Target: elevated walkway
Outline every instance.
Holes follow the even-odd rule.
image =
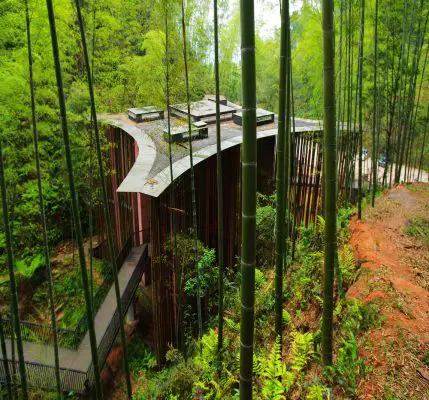
[[[61,386],[64,391],[73,391],[79,393],[84,393],[90,390],[94,383],[94,379],[89,336],[87,331],[76,350],[59,347],[59,354]],[[24,354],[28,382],[30,386],[47,389],[56,389],[53,346],[29,342],[23,342]],[[113,283],[94,320],[100,368],[104,365],[105,361],[119,331],[119,318],[117,310],[114,286]],[[133,297],[148,263],[148,245],[144,245],[132,248],[118,273],[118,277],[120,289],[123,315],[127,312]],[[10,339],[6,340],[8,361],[10,370],[13,371],[11,344]],[[0,382],[5,382],[5,372],[1,361],[0,366]],[[18,360],[16,359],[15,368],[18,372]],[[4,359],[0,353],[0,360]]]

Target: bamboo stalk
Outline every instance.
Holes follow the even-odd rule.
[[[276,157],[277,161],[276,176],[276,215],[275,232],[276,236],[275,251],[276,256],[275,261],[275,333],[281,345],[282,342],[282,323],[283,301],[283,265],[285,254],[285,170],[286,156],[285,152],[286,138],[286,89],[289,69],[287,65],[289,59],[288,52],[287,28],[289,9],[289,0],[282,0],[281,7],[280,59],[279,76],[279,108],[278,119],[277,152]]]
[[[220,115],[219,63],[218,25],[218,19],[217,0],[214,0],[214,39],[215,61],[215,80],[216,102],[216,121],[217,169],[217,213],[218,235],[218,261],[219,267],[218,290],[219,301],[218,308],[218,371],[221,375],[223,358],[223,336],[224,288],[224,235],[223,212],[223,191],[222,168],[221,138]]]
[[[123,349],[123,363],[125,374],[128,398],[132,399],[132,390],[129,366],[128,361],[128,354],[124,326],[124,320],[118,276],[118,267],[116,263],[116,252],[110,213],[109,211],[107,189],[103,164],[100,135],[99,131],[96,111],[95,98],[92,80],[91,66],[89,59],[83,18],[79,0],[75,0],[76,9],[86,70],[87,81],[90,99],[91,114],[95,136],[99,178],[101,182],[103,203],[103,212],[107,227],[108,247],[111,260],[117,309],[119,320],[119,326],[122,349]]]
[[[165,0],[165,33],[166,37],[165,46],[166,70],[166,95],[167,117],[167,127],[169,142],[169,163],[171,187],[172,208],[175,208],[175,195],[174,184],[173,165],[172,152],[171,129],[170,98],[170,64],[169,41],[168,9],[168,0]],[[172,253],[173,255],[173,270],[176,275],[176,282],[178,282],[177,294],[177,319],[175,331],[176,341],[179,349],[183,350],[184,345],[183,340],[183,322],[182,299],[181,291],[182,293],[182,269],[178,269],[176,264],[177,246],[176,223],[176,215],[173,210],[171,217],[171,221],[173,237]]]
[[[7,395],[7,399],[13,400],[12,399],[14,398],[12,392],[12,381],[10,372],[8,359],[7,355],[7,351],[4,332],[3,325],[3,318],[1,312],[0,313],[0,345],[2,353],[2,362],[5,376]]]
[[[337,246],[336,239],[336,156],[337,146],[336,142],[335,103],[335,83],[334,60],[335,56],[333,20],[334,7],[333,0],[322,0],[322,6],[324,65],[324,162],[325,184],[325,237],[324,270],[323,307],[322,330],[322,354],[324,365],[332,365],[332,332],[333,310],[333,287],[334,277],[335,255]]]
[[[195,266],[196,270],[197,292],[197,306],[198,328],[198,338],[201,339],[202,335],[202,313],[201,308],[200,285],[200,275],[198,261],[198,242],[197,219],[196,202],[195,179],[192,145],[192,133],[190,109],[189,75],[188,74],[187,43],[186,34],[185,11],[184,0],[181,1],[182,21],[182,29],[183,49],[185,69],[186,98],[187,102],[188,139],[190,163],[191,186],[192,202],[192,231],[194,239]],[[200,353],[202,350],[202,344],[200,341]]]
[[[252,392],[253,350],[254,328],[255,271],[256,216],[257,166],[256,115],[256,83],[255,60],[255,37],[254,0],[240,0],[241,36],[242,79],[243,117],[242,170],[242,226],[241,231],[242,237],[241,272],[242,276],[241,289],[240,355],[240,400],[252,400]]]
[[[26,22],[28,59],[29,69],[29,80],[32,116],[32,126],[35,155],[36,172],[38,191],[38,197],[41,220],[45,262],[46,268],[46,276],[48,284],[48,290],[49,308],[52,327],[54,354],[54,365],[56,384],[56,389],[58,398],[62,398],[61,383],[59,361],[58,341],[57,326],[53,293],[52,274],[50,259],[50,255],[44,202],[42,185],[39,146],[39,139],[37,127],[36,114],[35,93],[34,89],[33,66],[32,48],[28,0],[25,0]]]
[[[77,241],[82,283],[84,292],[91,352],[95,382],[96,398],[101,399],[102,395],[99,364],[93,314],[87,273],[83,238],[79,210],[77,195],[75,185],[72,156],[71,157],[70,141],[68,128],[67,115],[63,85],[61,68],[54,12],[52,0],[46,0],[50,29],[53,55],[55,67],[62,130],[68,176],[68,181],[71,199],[71,205]]]
[[[4,162],[3,155],[2,142],[0,139],[0,184],[2,203],[2,207],[5,233],[6,243],[6,249],[7,263],[9,272],[10,286],[12,301],[13,320],[15,327],[16,340],[18,353],[19,371],[20,372],[22,392],[24,400],[28,400],[28,388],[24,356],[21,331],[18,302],[17,287],[15,279],[14,266],[15,265],[13,251],[13,245],[9,219],[8,210],[6,187],[4,169]]]
[[[363,89],[363,62],[364,40],[365,14],[365,0],[361,0],[360,21],[360,32],[359,53],[359,57],[358,61],[359,67],[358,86],[359,108],[359,122],[358,145],[359,156],[358,175],[358,219],[362,219],[362,158],[363,126],[363,99],[362,95]]]
[[[373,208],[375,205],[375,197],[377,189],[378,172],[377,161],[377,153],[376,138],[378,135],[377,127],[378,109],[377,105],[378,99],[378,89],[377,85],[378,63],[378,22],[379,0],[375,0],[375,19],[374,23],[375,27],[374,38],[374,79],[373,83],[374,87],[373,100],[373,112],[372,147],[372,171],[373,175],[372,182],[373,180],[372,189],[372,198],[371,203]]]

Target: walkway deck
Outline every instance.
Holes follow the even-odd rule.
[[[59,353],[62,384],[62,389],[82,393],[89,389],[92,385],[93,381],[91,353],[89,339],[89,333],[87,332],[76,350],[60,348]],[[24,342],[24,355],[29,385],[41,388],[55,388],[54,361],[54,352],[52,346],[28,342]],[[112,285],[94,320],[100,366],[104,365],[105,361],[119,330],[119,322],[114,285]],[[118,275],[123,311],[125,315],[148,263],[148,247],[147,244],[133,248],[119,271]],[[11,361],[11,347],[10,340],[7,340],[7,358]],[[0,381],[4,383],[5,377],[2,362],[0,365]],[[3,359],[1,353],[0,359]]]

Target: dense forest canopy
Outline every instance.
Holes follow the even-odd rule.
[[[163,1],[108,0],[103,2],[83,1],[83,8],[99,112],[122,112],[130,106],[154,105],[165,107],[165,76],[166,72],[164,18]],[[7,186],[13,224],[13,235],[18,257],[29,263],[40,253],[41,240],[32,137],[30,127],[30,104],[26,42],[25,14],[22,1],[6,0],[0,6],[0,130],[4,144]],[[421,149],[427,120],[426,107],[429,101],[428,73],[423,74],[428,46],[424,28],[427,23],[427,4],[418,0],[409,2],[405,20],[403,2],[382,0],[379,14],[378,84],[380,127],[380,153],[386,151],[386,133],[392,108],[398,126],[402,120],[395,101],[416,76],[416,89],[409,95],[419,99],[415,114],[415,148]],[[62,149],[56,91],[46,6],[44,0],[31,0],[29,4],[33,45],[34,71],[38,127],[40,138],[43,182],[46,201],[50,242],[55,243],[71,234],[71,216]],[[55,4],[57,24],[77,183],[84,223],[90,189],[88,185],[89,155],[89,103],[82,52],[73,3],[67,0],[57,0]],[[297,117],[321,119],[323,111],[322,88],[323,81],[321,8],[320,1],[304,1],[295,5],[291,20],[291,40],[294,110]],[[214,91],[213,28],[211,1],[188,0],[186,7],[189,45],[188,60],[191,100],[197,100]],[[220,91],[232,101],[241,102],[241,88],[239,6],[236,0],[219,1]],[[259,106],[277,112],[280,28],[270,28],[270,21],[264,21],[263,15],[258,15],[256,36],[257,100]],[[341,120],[356,117],[357,102],[354,98],[357,86],[359,27],[359,4],[355,1],[350,13],[344,8],[343,35],[349,39],[352,52],[346,53],[347,40],[343,40],[342,98],[346,99],[346,78],[351,77],[352,106],[348,109],[343,108]],[[175,1],[169,4],[170,48],[170,94],[172,103],[186,100],[180,24],[180,5]],[[364,121],[369,124],[373,118],[374,0],[369,0],[366,5],[363,80]],[[408,64],[398,71],[399,62],[403,56],[403,30],[407,33]],[[342,0],[336,2],[335,13],[336,38],[339,35]],[[261,2],[261,9],[270,9],[271,16],[279,12],[277,2]],[[346,75],[346,56],[350,58],[351,73]],[[416,61],[413,49],[420,46],[421,54]],[[426,150],[423,165],[428,169],[428,156]],[[369,135],[365,135],[363,145],[369,147]],[[401,75],[406,80],[405,85],[397,85]],[[0,231],[0,245],[4,247],[4,234]],[[405,111],[407,104],[398,104]],[[337,69],[337,88],[340,75]]]

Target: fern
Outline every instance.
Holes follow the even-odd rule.
[[[288,311],[284,310],[282,312],[282,320],[284,327],[286,327],[290,324],[291,320],[291,317]]]
[[[262,393],[265,399],[272,400],[280,400],[285,399],[283,386],[280,381],[286,368],[282,362],[281,355],[281,348],[279,340],[276,340],[273,346],[267,361],[262,375],[264,377]]]
[[[344,246],[338,255],[339,257],[339,264],[340,270],[342,277],[345,282],[351,283],[353,279],[353,275],[355,267],[355,261],[352,249],[348,246]]]
[[[341,339],[341,346],[338,353],[336,369],[339,378],[339,382],[345,389],[348,394],[355,396],[357,391],[359,378],[366,374],[367,370],[364,360],[359,357],[358,352],[358,348],[356,338],[352,331],[349,331],[347,337]]]
[[[286,399],[285,395],[289,391],[293,384],[295,379],[295,374],[288,371],[285,363],[283,363],[281,353],[281,346],[279,340],[276,340],[267,359],[259,359],[259,363],[258,367],[259,371],[263,365],[262,373],[257,374],[262,377],[262,398],[269,400],[281,400]]]
[[[204,375],[210,378],[213,371],[213,366],[217,357],[217,333],[212,329],[201,338],[202,350],[201,354],[198,353],[195,358],[195,362],[201,369]]]
[[[263,365],[262,361],[259,357],[254,354],[253,357],[253,373],[256,375],[261,375],[263,372]]]
[[[240,329],[240,324],[227,317],[224,317],[224,321],[227,327],[233,331],[238,333]]]
[[[313,346],[313,342],[314,338],[312,332],[301,333],[297,331],[291,332],[291,335],[293,340],[291,348],[292,357],[291,355],[292,366],[291,367],[293,371],[300,372],[305,367],[311,356],[314,352]]]
[[[329,391],[326,387],[319,385],[311,385],[306,396],[306,400],[323,400],[329,396]]]

